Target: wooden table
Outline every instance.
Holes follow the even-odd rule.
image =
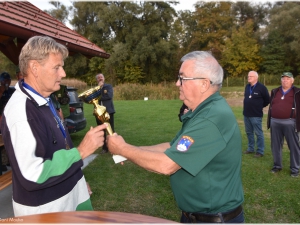
[[[3,219],[2,218],[0,222],[9,223],[68,223],[178,223],[173,221],[165,219],[149,216],[138,214],[120,212],[102,211],[78,211],[74,212],[63,212],[40,214],[32,215]]]
[[[0,191],[5,188],[11,184],[12,184],[12,171],[10,170],[6,172],[0,176]]]
[[[2,167],[2,151],[4,148],[4,143],[2,138],[2,134],[0,134],[0,191],[8,186],[12,183],[12,172],[11,170],[6,172],[4,173],[6,174],[3,174]]]
[[[2,134],[0,134],[0,175],[2,175],[2,150],[4,146],[4,143],[2,138]]]

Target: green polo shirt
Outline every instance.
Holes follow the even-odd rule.
[[[187,212],[198,212],[209,213],[226,212],[236,208],[243,203],[244,200],[241,177],[241,165],[242,143],[241,134],[235,117],[231,109],[224,98],[217,92],[203,102],[192,112],[190,111],[182,117],[183,123],[181,129],[170,143],[171,147],[165,151],[166,155],[182,167],[171,176],[171,185],[177,203],[180,209]]]

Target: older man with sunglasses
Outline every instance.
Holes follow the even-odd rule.
[[[241,133],[234,114],[224,98],[219,93],[223,78],[223,69],[210,53],[202,51],[196,51],[187,54],[181,59],[182,63],[176,85],[179,89],[180,94],[179,98],[191,110],[182,116],[182,127],[171,141],[151,146],[144,146],[140,147],[131,145],[125,142],[123,138],[117,134],[108,137],[108,147],[111,153],[121,155],[140,166],[150,171],[170,176],[172,189],[177,203],[182,212],[181,223],[192,223],[196,222],[211,223],[244,223],[242,204],[244,199],[241,178]]]

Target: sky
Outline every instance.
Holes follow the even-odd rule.
[[[179,10],[193,10],[194,8],[194,4],[198,1],[212,1],[210,0],[176,0],[180,2],[180,3],[173,7],[178,11]],[[42,10],[50,9],[54,7],[53,6],[47,2],[51,1],[49,0],[27,0]],[[58,2],[60,2],[67,6],[71,5],[71,0],[61,0]],[[258,2],[263,2],[267,1],[271,2],[275,0],[245,0],[243,1]],[[91,0],[94,1],[102,1],[100,0]],[[88,0],[82,0],[85,1],[90,1]],[[238,0],[234,0],[232,1],[236,1]],[[131,1],[130,0],[126,0],[129,1]],[[132,0],[133,1],[135,0]],[[152,0],[149,0],[150,1]],[[153,0],[154,1],[156,0]]]
[[[193,11],[195,9],[194,5],[197,1],[201,1],[199,0],[175,0],[179,2],[180,3],[175,6],[172,7],[174,7],[176,11],[183,10],[189,10]],[[47,10],[52,9],[55,7],[53,5],[49,4],[49,1],[51,0],[26,0],[28,1],[37,7],[42,10]],[[66,6],[71,6],[71,1],[75,1],[73,0],[59,0],[59,2],[60,2]],[[263,2],[267,0],[244,0],[245,1]],[[67,26],[72,29],[72,27],[67,21],[66,26]],[[103,1],[101,0],[90,0],[93,1]],[[214,1],[212,0],[201,0],[204,1]],[[88,0],[81,0],[83,1],[90,1]],[[272,1],[274,0],[269,0],[267,1]],[[130,0],[127,0],[127,1],[131,1]],[[132,1],[134,1],[135,0],[131,0]],[[148,0],[144,0],[147,1],[149,1]],[[167,1],[169,0],[164,0]],[[159,1],[161,0],[157,0]]]
[[[196,0],[176,0],[180,2],[180,3],[173,7],[178,11],[181,10],[193,10],[194,8],[194,6],[193,5],[198,1]],[[54,7],[53,5],[49,4],[49,1],[51,0],[27,0],[31,3],[37,7],[42,10],[46,10],[53,9]],[[66,6],[71,6],[71,0],[61,0],[58,2],[60,2]],[[66,26],[69,27],[71,30],[72,28],[72,27],[67,21]],[[96,1],[98,0],[93,0]],[[89,0],[85,0],[87,1]]]
[[[198,0],[176,0],[180,2],[181,3],[177,4],[178,5],[173,7],[178,11],[179,10],[193,10],[194,8],[193,4],[194,5],[197,1]],[[34,5],[42,10],[47,10],[53,8],[54,8],[51,4],[47,3],[51,0],[27,0],[30,2]],[[71,1],[69,0],[60,0],[59,2],[63,3],[64,5],[69,6],[71,5]]]

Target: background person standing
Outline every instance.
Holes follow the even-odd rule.
[[[106,111],[108,112],[110,117],[109,122],[114,133],[114,116],[115,110],[113,102],[113,89],[112,85],[105,83],[105,79],[104,75],[100,73],[96,75],[96,79],[99,86],[102,87],[101,90],[101,97],[99,100],[98,104],[106,107]],[[105,141],[102,149],[102,154],[108,152],[108,149]],[[96,118],[96,121],[98,125],[102,124],[102,122]],[[106,141],[106,131],[105,133],[105,139]]]
[[[9,74],[10,73],[4,72],[3,71],[0,75],[0,122],[5,107],[7,103],[11,97],[15,90],[15,88],[11,87],[10,86],[11,82],[11,78]]]
[[[11,97],[15,90],[15,88],[11,87],[10,86],[11,82],[11,78],[8,72],[2,72],[0,75],[0,122],[1,124],[2,115],[5,107],[7,103]],[[6,152],[5,148],[3,148],[0,150],[0,154],[2,154],[2,164],[1,169],[2,171],[6,171],[8,170],[7,166],[10,166],[9,160]],[[0,132],[1,134],[1,129]]]
[[[276,173],[282,170],[282,150],[285,137],[290,153],[290,173],[292,177],[299,177],[300,153],[299,138],[298,134],[300,130],[300,89],[294,86],[293,87],[294,78],[292,73],[288,72],[284,72],[281,76],[281,86],[272,90],[271,93],[271,100],[268,115],[267,128],[270,128],[271,136],[271,147],[273,158],[273,167],[271,170],[272,173]]]
[[[23,76],[21,72],[20,71],[19,66],[17,66],[16,69],[16,78],[18,82],[20,80],[23,79]]]
[[[183,103],[179,111],[178,118],[179,116],[179,121],[182,122],[181,117],[183,115],[189,111],[188,107]]]
[[[264,154],[264,146],[265,148],[264,139],[264,134],[262,128],[263,108],[267,106],[270,102],[270,98],[269,93],[267,89],[262,83],[258,82],[258,73],[255,71],[250,71],[248,74],[248,83],[245,88],[244,95],[244,99],[243,103],[244,105],[243,110],[245,129],[247,135],[248,141],[248,149],[243,153],[248,154],[255,153],[255,139],[254,134],[256,135],[257,139],[256,143],[257,147],[256,153],[253,157],[262,157]]]

